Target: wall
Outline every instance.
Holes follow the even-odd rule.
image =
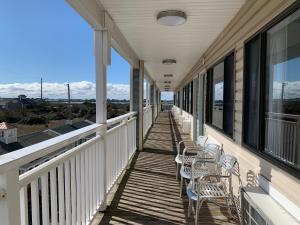
[[[257,174],[261,175],[271,182],[272,186],[275,188],[289,200],[300,208],[300,181],[291,175],[247,150],[242,145],[242,115],[243,93],[243,74],[244,42],[256,33],[260,29],[294,2],[294,0],[248,0],[240,11],[209,48],[187,75],[182,84],[182,86],[191,81],[193,76],[201,71],[209,68],[228,53],[233,50],[235,51],[235,88],[234,131],[234,138],[230,139],[210,126],[205,126],[206,132],[217,140],[222,143],[225,152],[234,155],[238,158],[240,170],[240,176],[242,185],[257,185]],[[238,179],[234,180],[235,190],[239,186]],[[180,86],[178,90],[182,87]]]

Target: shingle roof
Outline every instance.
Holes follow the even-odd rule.
[[[12,125],[5,122],[1,122],[3,123],[0,123],[0,130],[4,130],[11,129],[17,128],[16,127]]]
[[[69,125],[65,125],[55,128],[50,129],[57,133],[61,134],[65,134],[69,132],[74,131],[87,126],[91,125],[91,123],[86,121],[79,121],[81,122],[77,122]]]

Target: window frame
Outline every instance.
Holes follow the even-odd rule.
[[[298,1],[290,6],[269,22],[254,34],[244,41],[244,55],[243,74],[245,77],[247,73],[246,68],[246,45],[258,37],[260,45],[259,68],[259,101],[259,105],[258,140],[257,149],[251,146],[244,142],[244,132],[245,120],[244,115],[246,104],[244,100],[245,98],[245,85],[246,79],[243,79],[243,101],[242,124],[242,147],[274,165],[283,170],[289,174],[299,179],[300,179],[300,170],[264,152],[265,140],[265,97],[264,93],[266,86],[266,65],[267,43],[267,34],[268,30],[275,26],[295,12],[300,9],[300,2]]]
[[[224,75],[223,80],[224,82],[225,72],[225,59],[231,55],[233,55],[234,59],[236,56],[235,49],[232,49],[226,54],[218,60],[207,70],[206,77],[206,106],[205,124],[220,132],[221,133],[232,140],[234,140],[234,132],[235,134],[234,127],[234,122],[235,124],[234,117],[234,111],[235,109],[233,104],[233,119],[232,123],[233,127],[232,135],[231,135],[227,133],[222,129],[216,126],[212,123],[213,102],[213,68],[219,64],[223,62],[224,64]],[[235,60],[234,61],[233,78],[234,82],[235,83],[236,75],[236,65]],[[234,96],[233,100],[235,101],[235,96],[236,98],[235,91],[235,84],[234,84]],[[223,95],[223,104],[224,102],[224,93]],[[224,117],[224,110],[223,112],[223,119]],[[224,84],[224,90],[225,88],[225,82]],[[223,120],[222,122],[222,127],[223,125]]]

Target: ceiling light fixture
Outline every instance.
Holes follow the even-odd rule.
[[[157,22],[162,25],[169,26],[177,26],[181,25],[185,23],[187,19],[185,12],[177,10],[165,10],[167,11],[162,11],[157,14]]]
[[[164,77],[173,77],[173,74],[164,74]]]
[[[162,64],[169,65],[176,64],[176,60],[174,59],[164,59],[162,62]]]

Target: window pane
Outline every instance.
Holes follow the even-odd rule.
[[[224,91],[223,114],[224,119],[223,122],[223,128],[224,132],[230,136],[233,136],[233,129],[234,109],[234,54],[232,53],[225,59],[224,64],[225,73],[224,74],[224,84],[225,82]]]
[[[221,129],[223,128],[223,105],[224,85],[224,63],[222,62],[213,68],[213,109],[212,124]]]
[[[205,122],[209,124],[213,123],[212,122],[212,83],[213,71],[214,70],[210,69],[207,71],[206,78],[206,109]]]
[[[243,139],[244,143],[256,149],[257,149],[258,145],[258,136],[259,106],[259,80],[260,48],[260,38],[256,36],[256,38],[247,43],[245,47],[245,75],[244,80],[245,78],[244,87],[244,107],[243,111],[244,115],[243,119],[244,123],[243,130]]]
[[[300,163],[299,145],[300,117],[300,76],[299,72],[300,68],[300,9],[275,26],[267,32],[267,49],[266,82],[266,94],[265,135],[265,151],[275,157],[287,163],[299,167]]]

